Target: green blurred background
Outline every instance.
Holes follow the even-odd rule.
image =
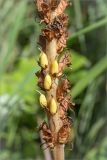
[[[44,158],[43,150],[39,146],[41,142],[39,136],[37,129],[38,116],[42,120],[46,119],[45,114],[38,103],[38,94],[36,93],[37,85],[37,79],[34,73],[38,71],[39,67],[37,63],[39,52],[37,43],[39,34],[42,27],[37,16],[33,0],[0,0],[0,160],[43,160]],[[75,121],[74,125],[75,127],[75,133],[74,148],[71,152],[71,144],[68,144],[65,148],[66,160],[72,159],[75,160],[107,160],[107,95],[106,97],[107,90],[107,32],[107,0],[72,0],[73,5],[66,10],[69,16],[69,23],[68,27],[69,33],[69,38],[67,42],[67,47],[71,55],[72,69],[65,69],[65,75],[67,75],[70,81],[72,88],[71,92],[73,101],[76,103],[75,109],[76,115],[75,117],[68,111],[69,116],[72,116]]]

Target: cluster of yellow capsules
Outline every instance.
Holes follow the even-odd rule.
[[[57,60],[55,60],[51,63],[50,70],[50,74],[47,73],[45,76],[43,84],[44,89],[49,91],[51,89],[52,83],[52,75],[58,74],[59,67],[58,64]],[[55,114],[57,111],[57,105],[55,100],[54,97],[51,97],[51,99],[48,103],[46,97],[44,94],[40,94],[39,101],[40,101],[40,105],[44,108],[48,108],[50,113],[53,114]],[[48,59],[47,55],[43,52],[41,51],[39,59],[39,63],[42,68],[42,69],[46,69],[48,67],[49,63],[48,64]]]

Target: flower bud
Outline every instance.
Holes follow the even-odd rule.
[[[41,106],[45,108],[46,106],[47,108],[47,100],[45,96],[46,95],[41,94],[39,100]]]
[[[57,110],[57,106],[56,102],[54,98],[53,97],[50,101],[49,108],[51,114],[55,114]]]
[[[58,64],[59,63],[55,60],[54,60],[51,65],[51,74],[54,75],[52,74],[57,74],[58,72],[58,67],[59,69]]]
[[[40,64],[40,65],[42,68],[46,68],[48,65],[48,60],[47,55],[43,52],[41,52],[39,60]]]
[[[44,87],[47,91],[48,90],[51,88],[52,82],[51,78],[49,74],[48,73],[45,77],[44,82]]]

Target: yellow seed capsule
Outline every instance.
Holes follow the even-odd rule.
[[[51,114],[55,114],[57,110],[57,106],[56,102],[54,98],[53,97],[50,101],[49,108]]]
[[[59,63],[55,60],[54,60],[51,65],[51,74],[54,75],[52,74],[57,74],[58,72],[58,67],[59,69],[58,64]]]
[[[43,52],[41,52],[39,60],[40,64],[40,65],[42,68],[46,68],[48,65],[48,60],[47,55]]]
[[[46,95],[41,94],[39,99],[41,106],[45,108],[46,106],[47,108],[47,100],[45,96]]]
[[[48,73],[45,77],[44,82],[44,87],[47,91],[48,90],[51,88],[52,82],[51,78],[49,74]]]

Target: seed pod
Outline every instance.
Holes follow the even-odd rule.
[[[46,95],[41,94],[39,99],[41,106],[45,108],[46,106],[47,108],[47,100],[45,96]]]
[[[54,60],[51,65],[51,74],[54,75],[52,74],[57,74],[58,72],[58,67],[59,69],[58,64],[59,63],[55,60]]]
[[[55,114],[57,110],[57,106],[56,102],[54,98],[53,97],[50,101],[49,108],[51,114]]]
[[[39,60],[40,64],[41,67],[45,69],[48,65],[48,60],[47,55],[43,52],[41,52]]]
[[[44,87],[47,91],[48,90],[51,88],[52,82],[51,78],[49,74],[48,73],[45,77],[44,82]]]

